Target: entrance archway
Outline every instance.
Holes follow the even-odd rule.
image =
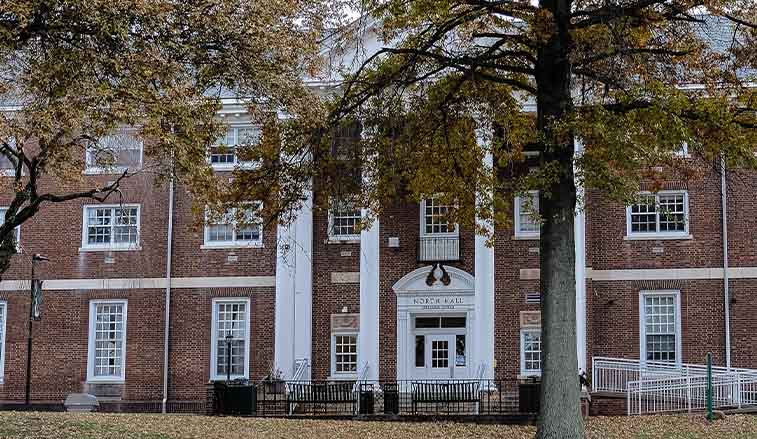
[[[393,289],[397,297],[397,379],[402,380],[425,379],[469,379],[474,377],[479,353],[475,351],[475,339],[480,335],[476,333],[474,301],[475,297],[474,277],[463,270],[453,267],[432,265],[419,268],[407,274],[394,284]]]

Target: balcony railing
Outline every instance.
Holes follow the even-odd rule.
[[[418,239],[418,262],[454,262],[461,260],[460,251],[460,240],[459,236],[425,236]]]

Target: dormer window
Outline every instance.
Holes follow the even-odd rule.
[[[213,168],[219,170],[231,170],[240,166],[246,166],[253,165],[251,161],[239,159],[239,149],[244,146],[254,145],[260,142],[261,132],[259,128],[247,126],[241,127],[230,127],[224,136],[215,143],[210,149],[209,161]]]
[[[89,145],[86,154],[86,173],[102,174],[121,173],[127,170],[134,171],[142,168],[143,156],[143,142],[132,129],[123,129],[115,133],[101,137],[96,143]]]

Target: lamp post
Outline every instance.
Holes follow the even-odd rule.
[[[232,363],[231,365],[232,359],[232,353],[231,348],[232,350],[233,335],[229,334],[230,335],[226,335],[225,339],[227,346],[227,382],[230,382]]]
[[[28,338],[27,351],[26,374],[25,399],[26,408],[30,408],[31,372],[32,348],[32,339],[33,321],[40,320],[41,316],[42,290],[42,281],[38,281],[35,277],[35,266],[37,262],[49,261],[50,259],[37,253],[32,256],[31,271],[30,294],[30,310],[28,326]]]

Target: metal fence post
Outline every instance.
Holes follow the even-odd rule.
[[[713,393],[712,370],[712,354],[708,352],[707,357],[707,381],[706,394],[707,414],[707,418],[710,422],[714,419],[713,412]]]

